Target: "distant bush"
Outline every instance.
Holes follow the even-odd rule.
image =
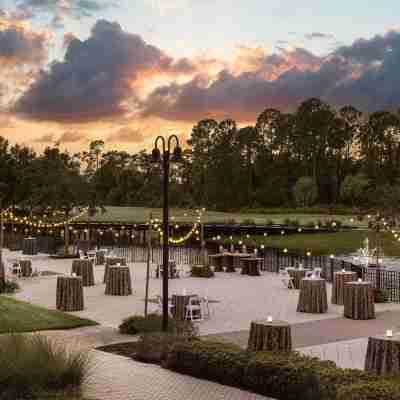
[[[87,352],[73,352],[53,343],[43,336],[12,335],[1,337],[0,342],[0,400],[43,399],[44,394],[78,390],[88,376],[90,369],[90,359]]]
[[[248,218],[246,219],[244,219],[242,223],[244,225],[256,225],[256,223],[254,219]]]
[[[265,222],[265,223],[267,226],[270,225],[274,225],[275,224],[274,220],[270,219],[267,219]]]

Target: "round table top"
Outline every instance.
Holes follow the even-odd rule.
[[[172,294],[172,297],[194,297],[198,295],[194,294],[185,294],[179,293],[181,294]]]
[[[352,275],[356,274],[356,272],[350,271],[338,271],[333,273],[336,275]]]
[[[287,267],[286,270],[295,271],[303,271],[308,272],[306,271],[311,271],[311,269],[309,268],[303,268],[305,267],[301,268],[291,267]]]
[[[34,240],[37,238],[33,237],[27,237],[23,239],[27,240]]]
[[[371,336],[372,339],[384,341],[399,342],[400,342],[400,333],[394,333],[393,336],[389,337],[385,335],[383,335]]]
[[[307,277],[308,278],[303,278],[302,281],[313,282],[325,282],[325,279],[321,278],[317,278]]]
[[[82,281],[82,277],[77,275],[78,276],[74,276],[70,275],[71,276],[60,276],[57,278],[64,279],[81,279]]]
[[[110,268],[115,269],[129,269],[129,267],[124,265],[111,265],[107,268],[112,269]]]
[[[356,281],[348,281],[350,282],[346,282],[345,285],[354,286],[352,285],[357,286],[366,286],[371,285],[373,284],[369,281],[360,281],[362,282]]]
[[[262,258],[252,257],[247,257],[249,258],[245,257],[243,261],[260,261],[264,260]]]
[[[260,325],[268,326],[273,327],[287,327],[290,325],[287,321],[275,320],[269,321],[266,319],[262,319],[264,320],[255,320],[251,322]]]
[[[225,252],[221,254],[224,256],[241,257],[249,257],[253,254],[247,253],[237,253]]]

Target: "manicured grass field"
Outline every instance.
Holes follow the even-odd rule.
[[[328,221],[335,219],[340,221],[345,225],[349,225],[363,227],[367,225],[367,221],[357,221],[355,217],[351,222],[352,215],[308,214],[301,213],[297,214],[292,212],[288,213],[284,213],[280,208],[281,213],[270,212],[262,213],[230,213],[210,211],[206,211],[202,219],[204,223],[245,223],[249,220],[257,224],[263,224],[270,223],[271,219],[275,223],[284,223],[285,219],[297,220],[302,225],[312,222],[314,223]],[[152,217],[162,219],[162,209],[156,208],[134,207],[106,207],[106,213],[100,212],[90,219],[94,222],[141,223],[148,221],[152,212]],[[170,209],[170,215],[172,220],[182,223],[195,221],[197,215],[194,210],[174,209]],[[75,221],[80,222],[87,221],[87,215],[85,215]]]
[[[16,300],[8,296],[0,295],[0,333],[19,332],[30,332],[43,330],[66,329],[70,329],[80,327],[97,325],[97,323],[90,320],[79,318],[75,316],[57,311],[51,310],[24,302]]]
[[[364,246],[363,242],[368,236],[370,249],[375,248],[376,238],[374,233],[366,230],[354,230],[352,231],[346,231],[330,233],[299,234],[289,235],[281,235],[265,237],[261,236],[252,236],[251,239],[253,239],[259,244],[264,244],[269,247],[273,247],[291,250],[310,251],[314,254],[319,254],[330,255],[328,254],[340,255],[352,253]],[[384,256],[400,256],[400,242],[396,241],[391,233],[384,233],[380,235]],[[234,240],[245,240],[244,238],[234,237]],[[225,243],[229,243],[228,239]]]

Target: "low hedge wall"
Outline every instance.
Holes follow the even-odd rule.
[[[203,341],[197,341],[186,343],[178,343],[170,350],[164,366],[177,372],[227,385],[239,387],[262,395],[282,400],[400,400],[400,384],[393,379],[379,377],[363,371],[338,368],[332,361],[322,361],[316,358],[301,355],[297,352],[287,353],[258,352],[250,353],[233,344]]]

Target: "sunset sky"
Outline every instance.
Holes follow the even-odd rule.
[[[185,140],[194,123],[203,118],[235,118],[239,124],[254,124],[256,116],[267,107],[275,107],[285,111],[292,110],[307,97],[319,97],[336,106],[352,104],[364,111],[400,109],[400,2],[393,0],[367,2],[359,0],[329,2],[318,0],[284,0],[272,2],[259,0],[0,0],[0,61],[2,76],[0,83],[0,134],[13,142],[23,142],[40,151],[47,145],[60,141],[61,147],[76,151],[86,148],[91,140],[104,139],[108,149],[113,148],[136,151],[150,146],[155,135],[177,133]]]

